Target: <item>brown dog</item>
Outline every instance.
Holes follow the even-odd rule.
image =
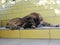
[[[35,13],[30,13],[30,14],[22,18],[26,20],[29,18],[33,19],[34,20],[30,22],[33,22],[33,25],[32,23],[33,27],[38,27],[39,25],[43,26],[54,27],[59,27],[59,25],[53,25],[44,21],[42,16],[37,13],[33,12]],[[27,27],[29,26],[24,26]],[[27,23],[26,25],[28,25]]]
[[[6,28],[13,29],[20,29],[22,26],[24,29],[31,28],[35,28],[39,26],[45,26],[54,27],[58,27],[60,25],[53,25],[44,21],[42,16],[37,13],[33,12],[35,13],[32,13],[22,18],[14,18],[9,21],[6,26]]]
[[[12,19],[7,23],[6,28],[13,29],[20,29],[21,26],[22,28],[22,25],[26,22],[21,18],[14,18]]]
[[[33,26],[34,24],[36,28],[37,27],[43,19],[42,16],[37,13],[33,12],[35,13],[32,13],[22,18],[26,20],[28,18],[32,18],[34,21]]]

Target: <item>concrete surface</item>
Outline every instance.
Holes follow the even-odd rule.
[[[60,45],[60,40],[50,40],[50,41],[46,39],[2,39],[1,37],[0,41],[0,45]]]

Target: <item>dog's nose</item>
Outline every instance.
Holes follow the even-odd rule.
[[[32,26],[32,28],[35,28],[35,26]]]

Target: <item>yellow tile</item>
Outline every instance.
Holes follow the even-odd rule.
[[[45,38],[43,39],[48,38],[49,38],[49,30],[20,30],[19,33],[20,31],[19,35],[20,33],[19,37],[22,38]]]
[[[5,27],[8,21],[9,20],[2,20],[1,26],[2,25],[4,27]]]
[[[52,29],[50,30],[51,38],[52,39],[60,39],[60,29]]]
[[[49,30],[13,30],[15,31],[7,30],[0,30],[0,38],[41,38],[44,39],[42,38],[47,39],[49,38]]]
[[[43,18],[45,22],[46,21],[47,23],[54,24],[55,24],[55,17],[46,17],[48,18]]]
[[[60,24],[60,16],[56,17],[55,18],[55,24]]]
[[[13,30],[15,31],[11,30],[0,30],[0,38],[19,38],[19,31],[17,30]]]

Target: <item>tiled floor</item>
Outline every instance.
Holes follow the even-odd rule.
[[[47,40],[43,39],[45,40],[39,39],[0,39],[0,45],[60,45],[60,40],[49,40],[51,41]]]

